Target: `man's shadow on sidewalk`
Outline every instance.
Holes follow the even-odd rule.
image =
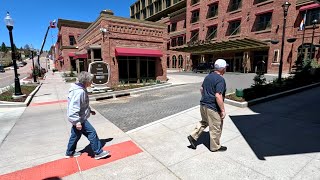
[[[199,138],[198,139],[195,145],[198,146],[202,144],[210,150],[210,136],[208,131],[203,131],[203,132]],[[188,148],[192,149],[192,147],[190,145],[186,147],[188,147]]]
[[[84,149],[79,152],[84,153],[88,153],[88,157],[89,155],[92,159],[95,155],[95,154],[92,149],[90,144],[88,144]],[[114,139],[112,138],[108,138],[106,139],[100,139],[101,145],[103,147],[104,147],[106,143],[111,141]],[[112,155],[110,155],[104,158],[108,158]]]

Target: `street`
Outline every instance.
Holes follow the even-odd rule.
[[[14,82],[14,69],[10,70],[9,69],[5,71],[7,72],[1,73],[0,74],[0,88],[4,88],[4,87],[12,85]],[[30,74],[31,74],[32,64],[32,60],[30,59],[26,61],[27,63],[28,64],[23,67],[19,67],[18,72],[18,74],[20,74],[19,78],[20,80],[26,77]],[[45,58],[41,57],[40,60],[42,68],[43,67],[45,67]],[[37,62],[37,57],[34,57],[34,61]]]
[[[201,83],[186,83],[188,84],[179,85],[159,90],[155,90],[138,95],[133,96],[101,101],[93,103],[92,106],[100,112],[105,117],[125,132],[130,130],[152,122],[198,105],[201,98],[199,88],[200,90]],[[233,92],[237,88],[246,88],[252,86],[254,74],[232,73],[228,73],[224,75],[227,85],[227,92]],[[198,82],[202,82],[203,78],[208,74],[182,73],[168,73],[168,76],[181,79],[187,82],[188,78],[194,78],[193,76],[199,77]],[[274,78],[271,76],[265,76],[269,80]]]

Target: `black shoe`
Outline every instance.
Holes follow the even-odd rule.
[[[220,147],[220,148],[214,151],[211,152],[215,152],[220,151],[222,152],[227,150],[227,147],[223,146]]]
[[[195,149],[196,149],[196,144],[195,146],[196,140],[190,135],[187,137],[190,143],[190,148]]]

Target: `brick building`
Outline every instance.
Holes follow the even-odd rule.
[[[55,55],[55,68],[59,70],[60,71],[70,71],[72,67],[74,71],[77,69],[76,60],[74,52],[77,51],[79,36],[88,28],[91,23],[71,20],[62,19],[58,19],[58,24],[57,24],[59,32],[58,35],[57,42],[56,42],[54,51]]]
[[[201,62],[213,62],[219,58],[223,58],[227,60],[230,65],[227,70],[233,72],[253,72],[260,70],[267,72],[274,73],[278,72],[280,59],[282,31],[283,25],[283,10],[282,6],[285,1],[280,0],[187,0],[176,2],[179,4],[185,2],[185,6],[177,10],[173,14],[185,11],[185,43],[181,46],[176,46],[172,40],[174,36],[170,33],[171,40],[170,45],[170,52],[174,51],[179,51],[191,54],[190,57],[194,68]],[[306,57],[312,57],[319,58],[320,54],[318,52],[320,31],[318,27],[315,30],[312,47],[312,34],[313,30],[311,22],[315,19],[319,20],[320,14],[320,7],[315,1],[309,0],[288,0],[292,4],[289,8],[285,30],[285,36],[283,66],[283,72],[289,72],[297,59],[302,59]],[[166,16],[166,5],[171,0],[150,0],[144,9],[142,5],[145,0],[140,0],[131,6],[131,18],[143,18],[147,20],[158,20],[163,21],[168,24],[164,19],[169,19],[171,29],[174,24],[170,20],[173,18]],[[298,29],[303,17],[306,13],[306,26],[305,31],[299,31]],[[151,9],[158,9],[157,15],[150,15]],[[165,7],[164,10],[158,7]],[[301,47],[304,42],[304,48]],[[142,6],[140,10],[138,6]]]
[[[167,66],[170,69],[180,69],[191,70],[192,64],[190,60],[190,53],[181,52],[172,50],[171,47],[178,48],[176,47],[181,47],[186,44],[186,0],[165,0],[161,1],[147,0],[139,0],[130,7],[131,18],[157,22],[166,24],[169,36],[167,38],[167,52],[166,56]]]
[[[164,55],[167,54],[166,47],[167,27],[163,24],[114,16],[112,11],[108,10],[103,10],[100,14],[96,21],[91,23],[77,22],[70,22],[78,24],[77,28],[68,24],[63,24],[58,21],[59,33],[60,38],[58,40],[62,45],[71,43],[73,41],[69,35],[71,32],[77,34],[76,44],[67,47],[62,46],[58,47],[60,58],[72,60],[70,64],[61,66],[64,70],[71,66],[75,66],[78,71],[88,71],[88,66],[91,62],[102,61],[106,62],[110,68],[110,77],[108,85],[113,86],[123,82],[137,83],[151,79],[155,80],[166,81],[166,60]],[[85,27],[80,25],[89,25]]]

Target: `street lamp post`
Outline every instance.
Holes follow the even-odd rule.
[[[36,75],[34,63],[34,53],[33,55],[34,51],[32,44],[30,48],[32,61],[33,71],[32,70],[33,77],[33,81],[36,82],[37,82],[36,77]]]
[[[315,18],[312,22],[313,26],[312,39],[311,46],[311,50],[309,55],[309,59],[313,59],[315,57],[312,56],[314,45],[313,46],[314,39],[314,35],[316,27],[316,25],[318,22]]]
[[[286,24],[286,20],[288,12],[289,6],[292,5],[288,2],[286,2],[281,6],[283,7],[284,15],[283,25],[282,40],[281,55],[279,68],[278,81],[281,82],[282,74],[283,63],[284,51],[285,35]]]
[[[11,46],[11,53],[14,69],[15,81],[14,79],[15,85],[15,90],[14,94],[15,98],[19,98],[18,97],[23,95],[21,91],[20,81],[18,76],[17,69],[16,58],[15,54],[15,50],[14,45],[12,32],[14,23],[12,18],[10,16],[8,11],[7,14],[4,20],[7,28],[9,31],[10,40]]]

